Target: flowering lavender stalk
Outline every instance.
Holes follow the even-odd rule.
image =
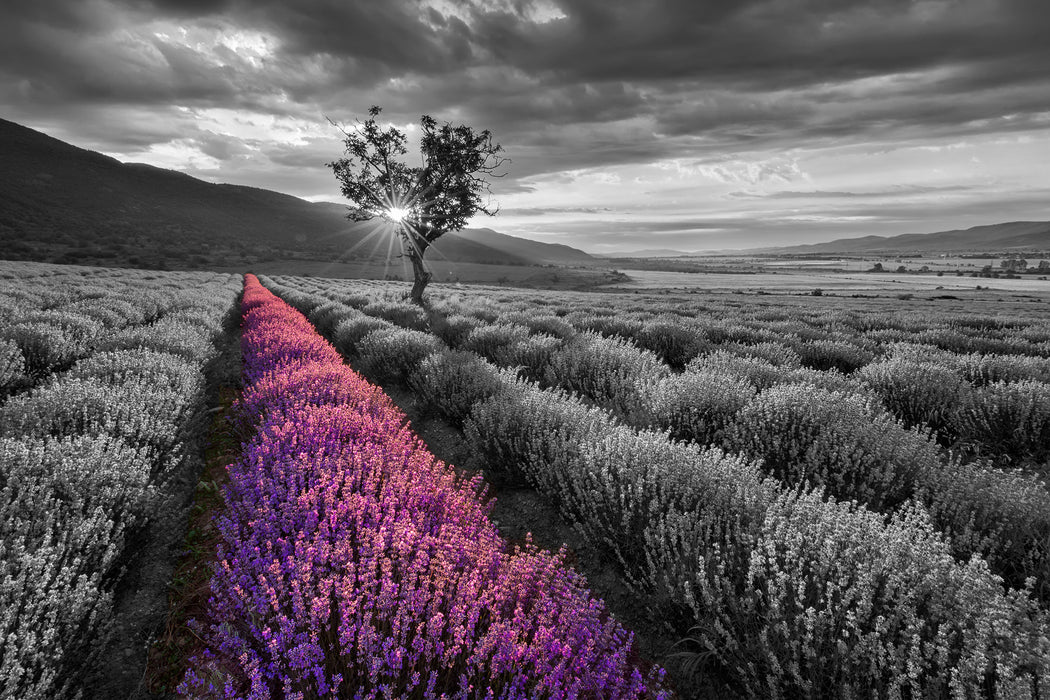
[[[480,478],[465,480],[427,451],[387,396],[344,365],[303,316],[265,290],[251,274],[245,283],[243,351],[246,389],[237,409],[242,425],[255,432],[230,470],[225,513],[218,521],[221,537],[207,622],[196,625],[208,648],[195,658],[179,691],[194,697],[488,698],[667,697],[660,668],[645,675],[629,662],[633,636],[610,618],[559,554],[544,553],[529,543],[511,551],[488,519],[489,510]]]

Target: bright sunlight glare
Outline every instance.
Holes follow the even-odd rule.
[[[387,215],[390,220],[395,223],[399,223],[409,216],[410,211],[408,209],[397,207],[392,207],[387,210]]]

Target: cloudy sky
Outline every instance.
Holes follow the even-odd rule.
[[[858,235],[934,231],[1003,221],[1050,219],[1050,6],[1042,0],[209,0],[4,0],[0,15],[0,116],[126,161],[149,162],[213,181],[266,187],[314,200],[341,201],[335,179],[324,164],[342,155],[340,134],[325,117],[350,125],[376,103],[390,122],[414,130],[421,114],[491,130],[513,161],[493,188],[502,213],[475,223],[538,240],[571,244],[595,252],[641,248],[716,249],[819,241]]]

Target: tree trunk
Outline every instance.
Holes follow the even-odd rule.
[[[412,302],[423,307],[423,293],[425,288],[432,278],[432,274],[424,267],[423,257],[427,244],[420,240],[418,250],[416,247],[410,246],[407,252],[413,268],[414,281],[410,297]]]

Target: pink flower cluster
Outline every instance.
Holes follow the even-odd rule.
[[[305,318],[247,275],[242,309],[245,392],[238,406],[239,418],[252,435],[230,472],[225,514],[218,520],[221,536],[207,623],[195,624],[208,648],[195,658],[179,691],[192,697],[307,698],[665,698],[661,668],[644,675],[630,662],[632,635],[609,617],[562,558],[528,545],[511,551],[490,522],[481,479],[465,480],[432,456],[406,425],[405,417],[380,390],[351,370]]]

